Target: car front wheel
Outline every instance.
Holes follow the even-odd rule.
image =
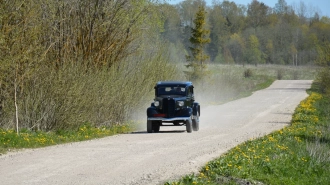
[[[190,119],[185,121],[186,127],[186,131],[189,133],[193,132],[192,131],[192,122]]]
[[[199,112],[197,112],[197,114],[193,120],[192,118],[192,127],[194,131],[198,131],[199,129]]]

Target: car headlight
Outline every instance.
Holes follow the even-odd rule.
[[[158,107],[159,105],[159,101],[155,101],[154,104],[154,105]]]
[[[178,101],[178,105],[181,107],[184,106],[184,101]]]

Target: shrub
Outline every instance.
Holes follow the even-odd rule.
[[[325,94],[330,95],[330,68],[328,67],[326,67],[322,69],[319,73],[316,79],[317,85],[318,85],[321,92]]]
[[[284,70],[282,69],[278,69],[277,72],[277,79],[279,80],[283,79],[284,75]]]
[[[245,78],[249,78],[253,76],[253,74],[252,70],[248,68],[248,70],[247,68],[244,72],[244,76]]]

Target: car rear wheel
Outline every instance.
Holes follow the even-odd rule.
[[[147,131],[148,133],[152,133],[153,128],[152,124],[153,126],[152,121],[148,120],[147,120]]]
[[[193,132],[192,131],[192,122],[190,119],[185,121],[186,127],[186,131],[189,133]]]
[[[199,112],[197,112],[197,114],[193,120],[192,118],[192,127],[194,131],[198,131],[199,129]]]
[[[154,121],[152,126],[153,126],[154,133],[155,132],[159,132],[161,123],[157,121]]]

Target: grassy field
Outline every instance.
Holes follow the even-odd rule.
[[[317,70],[309,67],[292,68],[287,66],[248,66],[218,65],[211,65],[208,67],[209,71],[209,75],[199,82],[195,83],[195,90],[196,98],[203,106],[207,106],[209,104],[219,104],[233,100],[242,97],[250,95],[254,91],[268,87],[277,77],[277,71],[281,69],[284,79],[294,79],[295,73],[299,73],[298,79],[314,79]],[[109,136],[116,134],[126,133],[132,131],[137,127],[137,120],[127,123],[119,123],[108,126],[96,126],[92,123],[88,124],[83,124],[76,129],[74,128],[67,130],[60,129],[56,131],[50,131],[46,132],[40,131],[32,131],[28,129],[22,129],[19,135],[12,129],[0,129],[0,154],[12,150],[24,148],[33,148],[59,144],[63,143],[80,141]],[[144,110],[150,103],[148,100],[145,105],[138,108]],[[149,97],[143,97],[146,99],[153,100],[153,93],[150,93]],[[107,111],[106,107],[100,107],[103,111]],[[246,77],[246,71],[249,71],[249,75]],[[109,101],[105,99],[102,99],[102,102]],[[145,112],[143,111],[143,121]],[[71,100],[75,102],[79,100]]]
[[[301,102],[296,109],[292,119],[291,125],[281,130],[272,133],[266,136],[248,141],[232,149],[222,156],[214,160],[209,162],[202,168],[198,174],[191,174],[184,177],[176,182],[167,182],[166,185],[201,184],[265,184],[329,184],[330,180],[330,95],[320,93],[320,89],[316,87],[315,82],[312,89],[309,92],[310,96]]]

